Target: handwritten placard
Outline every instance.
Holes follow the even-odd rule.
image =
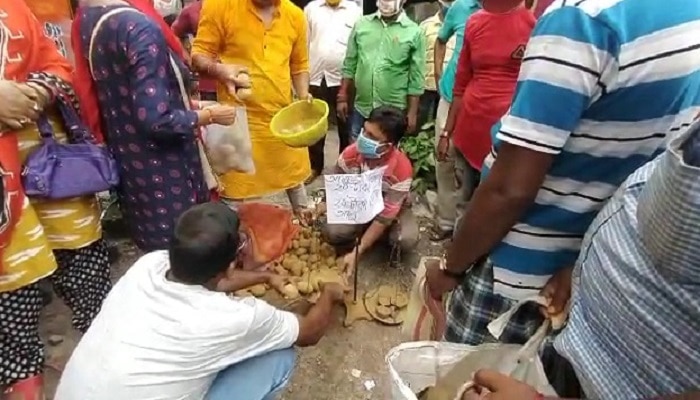
[[[386,166],[359,174],[338,174],[324,175],[327,207],[327,220],[329,224],[364,224],[369,222],[381,212],[384,207],[382,191],[382,180]]]

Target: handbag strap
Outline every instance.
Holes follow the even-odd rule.
[[[134,9],[130,7],[119,7],[111,10],[103,14],[98,20],[95,24],[91,33],[89,44],[87,57],[90,71],[92,78],[95,79],[92,57],[95,40],[96,36],[104,22],[109,18],[114,15],[129,11],[139,13],[139,11]]]
[[[89,131],[78,115],[72,104],[70,102],[62,93],[55,97],[57,98],[55,103],[61,115],[69,142],[78,143],[85,143],[87,142],[94,143],[95,141],[94,135]]]
[[[42,141],[54,140],[54,132],[52,127],[46,114],[42,113],[37,120],[36,123]]]

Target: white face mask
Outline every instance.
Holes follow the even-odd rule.
[[[397,15],[401,11],[400,4],[401,0],[377,0],[376,4],[379,12],[382,16],[387,17],[391,17]]]

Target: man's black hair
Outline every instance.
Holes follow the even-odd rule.
[[[387,137],[392,144],[397,145],[406,133],[407,127],[407,118],[405,113],[398,108],[391,106],[379,106],[371,111],[367,120],[369,122],[378,125],[380,129]]]
[[[173,277],[185,283],[201,285],[206,283],[219,274],[227,270],[236,257],[241,239],[239,235],[240,222],[237,213],[222,203],[206,203],[192,207],[181,215],[177,222],[169,248],[170,269]]]

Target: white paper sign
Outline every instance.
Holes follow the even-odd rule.
[[[382,191],[382,184],[385,167],[358,174],[337,174],[324,176],[327,208],[327,223],[332,224],[364,224],[369,222],[383,210],[384,206]]]

